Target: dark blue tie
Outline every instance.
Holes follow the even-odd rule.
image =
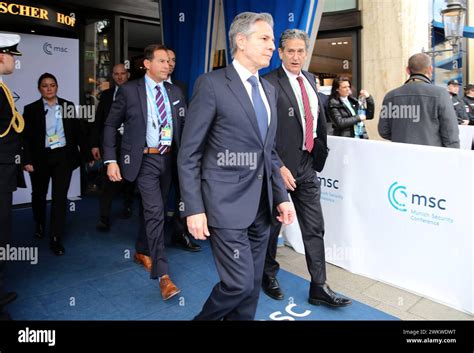
[[[268,116],[266,108],[260,93],[258,79],[254,76],[249,76],[248,80],[252,86],[252,99],[260,134],[263,142],[265,142],[265,140],[268,128]]]

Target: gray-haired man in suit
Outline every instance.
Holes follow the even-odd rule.
[[[263,272],[263,267],[268,240],[273,205],[277,207],[280,221],[286,224],[292,223],[294,212],[280,175],[275,147],[276,119],[276,93],[274,87],[259,77],[258,70],[268,66],[274,50],[273,20],[270,14],[245,12],[236,16],[231,26],[229,34],[234,62],[226,68],[202,75],[196,82],[193,98],[189,107],[191,119],[186,122],[183,134],[183,142],[178,159],[178,168],[184,208],[183,215],[187,217],[188,229],[196,239],[210,239],[215,262],[220,278],[196,319],[205,320],[252,320],[255,315]]]

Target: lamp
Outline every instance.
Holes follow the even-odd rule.
[[[427,52],[423,51],[424,53],[435,56],[440,53],[452,51],[455,54],[459,53],[462,49],[461,47],[466,14],[466,10],[460,2],[456,0],[447,0],[447,8],[441,11],[442,19],[444,27],[444,31],[446,40],[448,40],[452,48],[451,49],[437,50]]]

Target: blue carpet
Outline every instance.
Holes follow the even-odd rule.
[[[32,212],[30,208],[13,210],[13,234],[12,245],[20,247],[38,247],[38,263],[34,265],[24,261],[8,262],[7,289],[18,292],[19,298],[7,307],[14,320],[190,320],[198,313],[218,279],[208,241],[200,243],[204,249],[198,253],[191,253],[172,247],[166,248],[170,266],[170,276],[181,290],[180,295],[165,302],[161,298],[158,282],[150,280],[148,272],[132,261],[135,240],[138,229],[138,209],[136,201],[132,218],[128,220],[119,220],[120,203],[117,199],[112,210],[112,230],[108,233],[101,233],[95,230],[98,211],[98,200],[94,197],[88,197],[71,205],[66,225],[67,233],[64,237],[65,255],[59,258],[50,252],[47,238],[39,240],[33,238],[33,227]],[[282,269],[279,274],[279,280],[288,300],[276,301],[261,293],[256,320],[282,319],[311,320],[392,320],[396,318],[356,301],[350,307],[334,309],[323,306],[313,306],[307,303],[309,282]],[[289,315],[291,311],[297,315]],[[297,306],[288,306],[293,303]]]

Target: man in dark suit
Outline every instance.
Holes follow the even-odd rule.
[[[178,160],[178,167],[184,210],[182,215],[186,217],[189,231],[197,239],[204,240],[209,237],[220,281],[213,289],[201,312],[195,317],[200,320],[252,320],[255,315],[260,289],[273,205],[277,207],[280,221],[289,224],[293,221],[294,211],[290,203],[279,172],[278,159],[274,147],[276,128],[276,91],[268,82],[259,78],[258,70],[268,66],[274,50],[273,20],[270,14],[245,12],[236,16],[231,26],[229,35],[234,61],[229,67],[200,76],[197,80],[189,110],[190,119],[186,121],[183,138]]]
[[[194,243],[188,231],[184,220],[181,218],[179,210],[179,204],[181,200],[181,197],[179,185],[178,174],[176,168],[173,168],[173,184],[175,192],[175,211],[173,216],[171,240],[173,244],[178,246],[185,250],[192,252],[196,252],[201,250],[200,245]],[[176,66],[176,55],[173,49],[168,48],[167,52],[170,60],[169,65],[169,75],[166,81],[180,88],[187,102],[187,86],[184,82],[172,79],[172,75]]]
[[[94,121],[90,133],[90,141],[91,151],[95,161],[101,160],[101,150],[103,138],[103,133],[105,121],[110,111],[110,109],[120,87],[127,82],[130,75],[127,71],[124,64],[118,64],[113,67],[112,76],[115,86],[102,92]],[[100,205],[100,218],[96,226],[99,231],[110,231],[110,211],[113,197],[123,188],[124,196],[124,203],[120,218],[125,219],[130,218],[132,211],[133,196],[135,184],[125,180],[121,183],[114,183],[105,175],[99,201]],[[120,152],[121,138],[123,131],[123,127],[121,127],[117,136],[117,152]]]
[[[309,38],[305,32],[297,29],[288,29],[281,34],[279,45],[279,55],[283,65],[264,77],[278,90],[278,111],[277,152],[281,159],[280,171],[286,187],[289,191],[296,210],[304,244],[306,260],[311,277],[309,300],[311,304],[324,304],[337,307],[352,304],[349,300],[336,295],[326,283],[325,253],[324,244],[324,223],[320,200],[321,190],[316,171],[322,171],[327,155],[327,136],[325,111],[320,98],[317,93],[315,76],[301,69],[306,61],[309,44]],[[284,296],[276,277],[279,267],[276,257],[277,241],[282,225],[278,224],[272,227],[266,258],[263,281],[263,291],[272,298],[281,300]]]
[[[24,158],[24,169],[30,173],[32,188],[32,206],[35,223],[35,236],[40,239],[44,237],[46,216],[47,195],[50,181],[52,181],[52,190],[50,242],[50,248],[57,255],[63,255],[65,250],[62,244],[62,237],[64,232],[67,210],[67,195],[73,171],[84,162],[88,162],[92,160],[81,122],[76,115],[75,105],[71,102],[58,97],[58,85],[56,77],[49,73],[43,73],[38,80],[38,89],[41,95],[40,99],[24,107],[25,129],[23,134]]]
[[[143,78],[129,82],[120,88],[105,124],[104,133],[104,158],[109,178],[115,182],[121,181],[122,177],[131,182],[136,180],[141,196],[144,214],[146,236],[151,257],[151,279],[159,278],[162,297],[166,300],[181,292],[170,279],[167,259],[164,250],[164,219],[165,202],[170,185],[172,164],[180,144],[181,129],[184,119],[186,106],[181,90],[165,81],[169,71],[169,60],[166,47],[159,45],[149,45],[145,50],[144,65],[147,71]],[[117,130],[123,122],[124,128],[119,165],[116,151],[117,143]],[[149,268],[149,258],[135,253],[135,261],[143,264]]]
[[[174,50],[170,48],[167,48],[167,52],[170,59],[169,68],[169,75],[166,81],[177,86],[180,88],[185,98],[187,104],[188,100],[188,85],[184,82],[174,79],[172,79],[172,75],[176,66],[176,54]]]
[[[25,184],[21,167],[21,151],[20,134],[24,127],[24,121],[21,115],[16,110],[11,92],[2,80],[2,75],[8,75],[13,73],[15,68],[15,61],[14,56],[21,56],[21,54],[17,49],[21,36],[14,34],[0,33],[0,226],[0,247],[5,248],[10,241],[11,233],[11,219],[12,195],[17,187],[25,187]],[[15,292],[5,292],[4,280],[6,269],[6,260],[0,260],[0,315],[5,318],[8,318],[8,314],[3,312],[5,306],[16,299],[17,295]]]

